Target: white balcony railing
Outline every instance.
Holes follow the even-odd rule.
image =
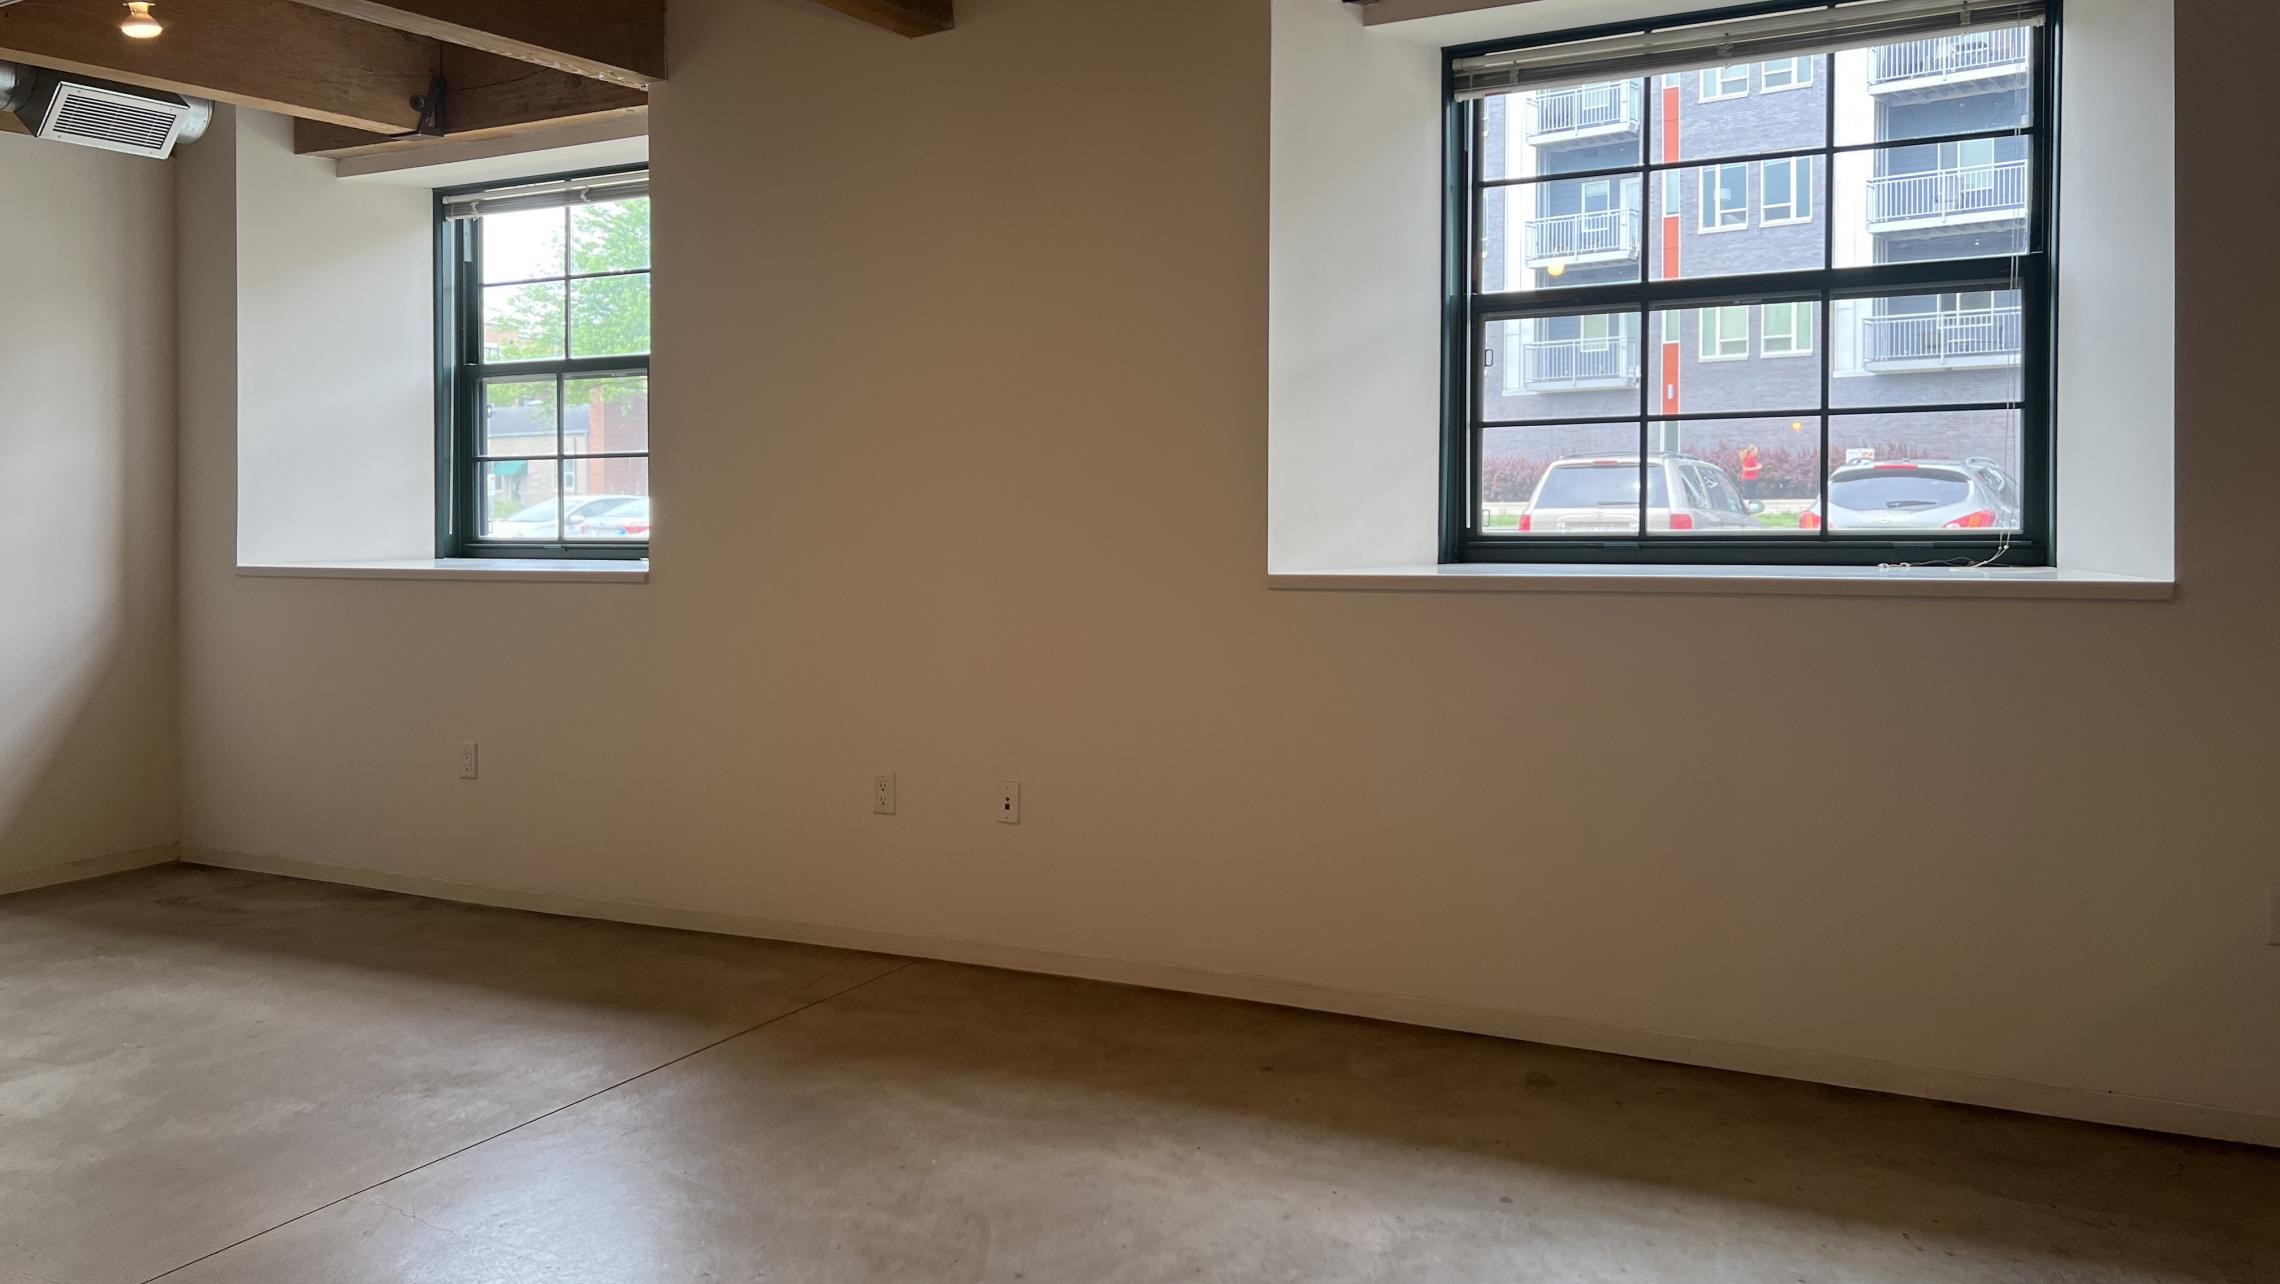
[[[1888,229],[1887,224],[1912,224],[1928,226],[2024,216],[2028,197],[2028,164],[2021,160],[1874,177],[1870,181],[1868,222],[1872,231]]]
[[[1534,218],[1527,222],[1526,260],[1529,267],[1544,267],[1556,262],[1569,264],[1627,261],[1638,257],[1637,210],[1627,207]]]
[[[1888,89],[1910,82],[1946,82],[2013,73],[2026,67],[2029,56],[2029,30],[2025,28],[2001,28],[1961,35],[1940,36],[1874,48],[1869,79],[1871,89]]]
[[[1526,126],[1530,143],[1539,144],[1573,138],[1608,136],[1639,132],[1642,113],[1642,97],[1638,81],[1592,83],[1558,90],[1540,91],[1529,99]]]
[[[1863,362],[1870,367],[1944,367],[1959,364],[2016,364],[2023,349],[2022,311],[2018,306],[1981,309],[1945,310],[1932,313],[1863,317]]]
[[[1638,343],[1631,334],[1605,337],[1527,341],[1520,345],[1520,385],[1530,392],[1541,392],[1604,388],[1636,387],[1640,376]]]

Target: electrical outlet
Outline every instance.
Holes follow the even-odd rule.
[[[999,823],[1018,825],[1021,821],[1021,787],[1019,782],[1000,780],[998,784],[998,800],[997,819]]]
[[[896,813],[896,776],[892,773],[884,773],[873,776],[872,795],[872,813],[879,815],[892,815]]]
[[[459,757],[459,778],[466,780],[476,780],[479,774],[478,741],[461,742]]]

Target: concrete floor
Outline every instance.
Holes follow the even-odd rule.
[[[2280,1281],[2280,1154],[1225,1001],[805,947],[519,914],[180,865],[0,899],[0,1280],[66,1284],[479,1281],[1431,1281],[1823,1282]]]

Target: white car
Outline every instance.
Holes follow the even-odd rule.
[[[503,518],[495,517],[490,520],[484,533],[484,538],[498,540],[552,540],[563,537],[557,518],[560,501],[550,499],[530,506]],[[570,498],[568,511],[562,524],[573,538],[585,524],[628,505],[646,501],[645,497],[632,495],[597,495]]]

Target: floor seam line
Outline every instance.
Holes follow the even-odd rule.
[[[343,1195],[152,1276],[140,1284],[152,1284],[274,1232],[411,1175],[492,1142],[619,1089],[658,1072],[900,973],[924,960],[908,956],[891,968],[772,1016],[520,1122]]]

